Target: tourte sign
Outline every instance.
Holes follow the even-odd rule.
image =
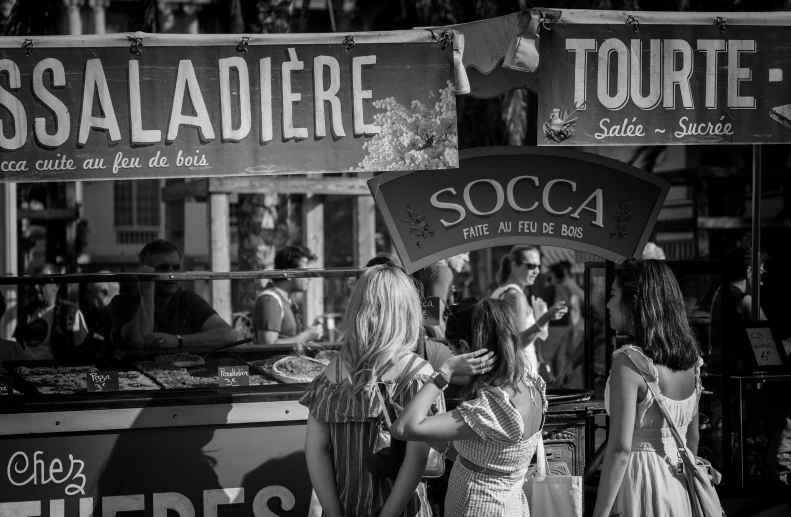
[[[452,45],[441,46],[428,30],[362,34],[346,45],[340,35],[256,36],[241,44],[241,36],[166,36],[137,33],[89,37],[35,37],[35,48],[24,47],[22,38],[0,38],[0,181],[36,181],[338,172],[453,167],[458,163]],[[407,142],[400,136],[410,130],[417,136]]]
[[[791,85],[789,28],[780,26],[728,25],[725,32],[716,25],[639,25],[639,31],[625,23],[587,25],[558,23],[541,37],[539,79],[539,145],[598,145],[791,143]]]
[[[669,189],[667,182],[624,163],[590,154],[561,149],[507,147],[491,147],[461,151],[460,170],[426,173],[390,172],[373,178],[368,183],[405,267],[413,272],[441,259],[472,250],[501,245],[526,244],[562,246],[592,253],[611,260],[640,255],[645,246]]]

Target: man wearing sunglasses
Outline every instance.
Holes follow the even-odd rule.
[[[739,246],[726,254],[724,258],[727,264],[730,277],[731,305],[728,309],[727,315],[739,322],[752,322],[752,298],[753,288],[752,247]],[[768,256],[762,251],[760,255],[760,284],[762,287],[765,274],[764,265]],[[758,321],[768,320],[760,306]]]

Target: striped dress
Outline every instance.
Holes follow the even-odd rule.
[[[365,390],[354,397],[343,389],[343,385],[330,382],[324,372],[309,384],[299,403],[307,407],[314,418],[329,424],[336,485],[343,515],[347,517],[365,517],[378,515],[392,490],[394,480],[371,474],[366,467],[377,433],[377,422],[382,409],[373,390]],[[427,498],[425,482],[421,482],[412,498],[403,511],[400,517],[429,517],[433,514]],[[416,375],[395,399],[396,404],[404,408],[429,378],[425,375]],[[435,409],[439,412],[445,412],[444,396],[440,395],[435,403]],[[399,378],[386,382],[390,391],[398,383]]]
[[[494,476],[469,470],[457,460],[451,472],[445,504],[445,517],[477,516],[498,517],[529,517],[528,503],[522,489],[529,464],[535,453],[538,442],[541,438],[541,430],[524,440],[524,421],[505,391],[496,387],[489,387],[481,390],[475,399],[460,404],[457,408],[463,419],[480,438],[472,440],[455,441],[454,446],[460,456],[480,467],[484,467],[505,474],[501,476]],[[530,382],[534,405],[545,414],[547,406],[544,381],[538,376]]]

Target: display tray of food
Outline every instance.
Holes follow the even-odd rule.
[[[11,372],[15,380],[15,388],[24,395],[63,395],[88,394],[88,376],[102,372],[118,372],[118,391],[154,391],[162,389],[152,379],[147,377],[142,373],[117,361],[104,360],[91,362],[75,363],[63,363],[52,361],[9,361],[5,363],[5,368]]]

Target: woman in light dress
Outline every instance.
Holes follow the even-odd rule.
[[[547,405],[544,382],[527,367],[518,349],[518,336],[514,323],[516,316],[511,305],[503,301],[469,299],[450,307],[445,336],[455,354],[480,354],[480,363],[462,393],[463,401],[453,412],[427,417],[431,404],[452,377],[466,374],[449,359],[412,399],[391,429],[391,434],[398,439],[431,442],[452,442],[458,456],[450,475],[444,509],[446,517],[478,516],[495,517],[527,517],[529,512],[523,489],[524,478],[540,437]]]
[[[669,413],[691,452],[696,453],[699,439],[698,404],[702,388],[700,378],[701,359],[699,349],[685,315],[683,299],[678,285],[669,267],[661,261],[629,259],[615,268],[615,279],[608,304],[610,325],[614,330],[629,333],[635,342],[614,352],[612,369],[605,393],[605,402],[610,419],[608,440],[593,517],[620,515],[627,517],[691,517],[692,513],[686,479],[678,466],[681,460],[677,445],[643,376],[658,384]]]
[[[535,344],[536,339],[546,339],[548,335],[547,326],[550,320],[562,318],[568,310],[564,302],[555,303],[549,310],[546,303],[540,297],[532,296],[529,303],[524,291],[525,288],[534,284],[540,272],[541,264],[541,257],[537,247],[526,245],[513,246],[508,254],[503,257],[499,274],[499,287],[491,294],[491,298],[506,301],[514,307],[517,319],[516,323],[517,329],[520,333],[521,346],[526,360],[533,372],[538,372],[538,361]]]
[[[368,268],[355,285],[343,320],[345,326],[341,350],[322,373],[310,383],[299,402],[310,410],[304,447],[311,482],[325,517],[430,517],[432,513],[427,497],[425,483],[421,480],[429,452],[429,444],[411,441],[395,478],[372,474],[367,467],[377,433],[382,407],[375,393],[377,382],[385,384],[393,403],[404,407],[420,389],[434,371],[429,364],[414,353],[422,332],[422,309],[417,290],[412,280],[398,265],[384,264]],[[485,360],[469,355],[448,358],[454,370],[468,375]],[[431,401],[439,412],[444,411],[444,398],[440,392]]]

